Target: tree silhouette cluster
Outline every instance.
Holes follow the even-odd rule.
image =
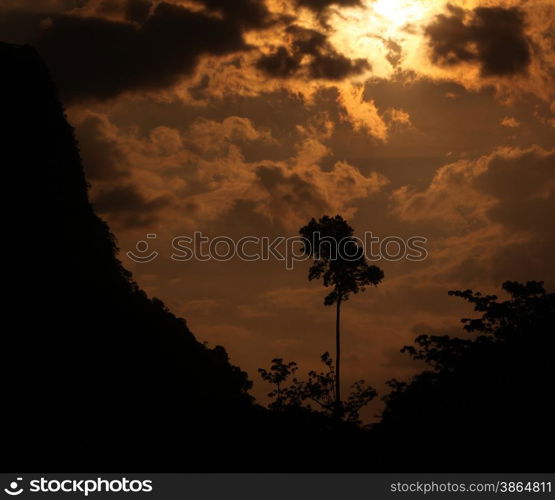
[[[509,299],[500,300],[494,295],[485,295],[469,290],[448,292],[453,296],[464,299],[473,306],[479,317],[461,319],[468,338],[443,335],[419,335],[412,346],[405,346],[401,351],[429,367],[408,381],[389,380],[390,392],[382,398],[385,405],[379,422],[361,429],[358,438],[363,444],[364,459],[358,456],[365,470],[384,471],[545,471],[544,451],[551,450],[555,442],[554,422],[555,414],[555,399],[552,382],[555,323],[555,294],[546,292],[541,282],[531,281],[526,283],[504,282],[503,290]],[[327,369],[322,373],[311,372],[305,382],[294,377],[289,385],[285,382],[299,369],[295,362],[285,363],[279,358],[274,359],[270,370],[259,369],[263,379],[276,387],[269,395],[273,400],[269,407],[278,413],[307,407],[333,422],[337,420],[333,409],[335,373],[331,359],[327,353],[322,358]],[[376,395],[372,388],[356,385],[344,405],[347,409],[352,400],[356,412]],[[345,420],[352,423],[360,423],[357,418],[346,416]]]
[[[272,384],[275,388],[267,395],[274,400],[268,405],[272,410],[282,411],[294,408],[304,407],[311,411],[317,411],[329,417],[337,416],[336,403],[336,374],[332,359],[327,351],[320,357],[325,367],[324,371],[318,372],[312,369],[308,374],[308,378],[303,381],[294,376],[288,385],[284,385],[288,380],[299,369],[296,362],[285,363],[282,358],[276,358],[272,360],[270,371],[262,368],[258,371],[263,380]],[[360,425],[359,411],[377,396],[375,389],[366,385],[364,380],[359,380],[353,384],[347,399],[342,402],[342,412],[340,416],[344,421]]]
[[[385,407],[381,421],[374,429],[384,461],[407,469],[418,463],[425,463],[427,468],[458,470],[544,470],[546,464],[541,450],[551,449],[554,444],[555,399],[552,384],[555,323],[555,294],[546,292],[541,282],[531,281],[524,284],[507,281],[502,288],[509,298],[501,301],[494,295],[485,295],[469,290],[449,293],[468,301],[481,316],[474,318],[466,318],[461,321],[470,338],[430,335],[420,335],[413,346],[402,349],[414,359],[425,362],[429,367],[408,382],[390,381],[391,392],[385,397]]]

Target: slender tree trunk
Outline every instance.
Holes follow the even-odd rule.
[[[340,385],[340,322],[340,314],[341,298],[337,299],[336,314],[336,371],[335,378],[336,406],[336,410],[339,415],[341,406]]]

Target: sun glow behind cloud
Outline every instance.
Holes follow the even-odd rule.
[[[456,82],[471,91],[478,91],[486,87],[494,88],[498,99],[506,101],[521,93],[532,93],[544,99],[550,99],[549,72],[544,68],[554,63],[540,65],[540,58],[536,56],[529,71],[503,78],[484,76],[475,61],[444,65],[434,63],[428,28],[439,21],[437,15],[452,16],[449,5],[463,9],[469,17],[465,21],[471,22],[472,9],[478,6],[509,8],[515,5],[515,0],[361,0],[360,5],[348,7],[331,4],[321,15],[308,8],[300,8],[291,0],[267,0],[266,5],[274,17],[283,21],[269,24],[265,29],[245,31],[244,39],[253,50],[223,56],[207,56],[202,58],[195,73],[164,93],[170,101],[175,96],[190,104],[205,105],[210,97],[220,99],[228,95],[254,96],[283,90],[303,98],[307,105],[313,104],[313,98],[323,89],[332,88],[345,95],[354,94],[369,81],[394,79],[408,82],[422,79]],[[308,69],[314,55],[309,53],[295,56],[295,45],[298,35],[291,27],[322,35],[328,48],[324,55],[334,54],[352,61],[367,61],[367,65],[338,78],[314,77]],[[257,64],[261,58],[274,55],[280,50],[302,68],[276,77],[261,71]],[[538,27],[541,23],[534,21],[527,29],[527,33],[537,46],[549,44],[549,38],[544,36],[549,30],[549,26]],[[533,0],[521,7],[530,21],[539,16],[538,11],[546,12],[545,0]],[[387,136],[374,127],[370,127],[371,134],[382,140]],[[194,96],[188,91],[198,87],[204,90]],[[548,48],[542,52],[549,53]]]
[[[388,32],[392,35],[401,28],[411,23],[415,23],[422,20],[426,15],[427,11],[434,5],[434,2],[429,2],[410,0],[378,0],[371,4],[371,10],[380,17],[387,25]]]
[[[378,0],[374,2],[367,1],[362,8],[342,9],[331,14],[330,21],[333,31],[330,39],[339,49],[353,57],[363,57],[369,59],[372,65],[372,73],[374,77],[385,78],[389,77],[395,69],[396,64],[403,58],[411,60],[416,58],[423,43],[422,29],[432,17],[442,10],[445,4],[443,0],[436,1],[414,0]]]

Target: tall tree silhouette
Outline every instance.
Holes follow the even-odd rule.
[[[325,287],[333,287],[332,291],[324,298],[324,305],[329,306],[336,304],[336,361],[335,394],[336,413],[341,414],[340,371],[340,324],[341,304],[348,299],[351,293],[355,294],[364,290],[366,286],[371,285],[377,286],[384,278],[384,273],[379,267],[367,264],[363,248],[358,244],[357,239],[353,236],[354,230],[340,215],[332,217],[326,215],[317,220],[313,218],[308,224],[301,228],[299,232],[304,239],[303,251],[315,260],[309,270],[308,280],[322,279]]]

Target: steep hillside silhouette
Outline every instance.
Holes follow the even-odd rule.
[[[116,258],[116,243],[106,224],[96,216],[89,203],[79,150],[46,67],[33,48],[0,43],[2,120],[7,130],[2,155],[4,182],[4,228],[9,252],[4,267],[6,297],[4,327],[0,337],[0,387],[4,405],[2,412],[3,436],[2,453],[3,470],[116,471],[279,471],[366,470],[367,455],[360,428],[335,424],[322,415],[301,410],[278,414],[254,404],[247,390],[252,386],[245,373],[230,364],[222,346],[210,350],[196,340],[182,319],[174,317],[159,300],[148,298]]]
[[[33,48],[0,44],[2,119],[7,135],[2,153],[5,233],[9,257],[4,261],[6,298],[1,350],[3,418],[7,439],[3,438],[2,455],[10,469],[73,469],[98,465],[104,470],[123,464],[142,467],[175,463],[180,456],[180,468],[190,462],[194,469],[215,468],[236,452],[230,449],[236,432],[229,432],[254,410],[247,391],[250,386],[246,374],[229,363],[224,348],[209,349],[198,343],[183,321],[169,312],[160,301],[149,299],[117,260],[114,239],[105,223],[94,214],[87,197],[87,186],[72,128],[68,125],[47,70]]]

